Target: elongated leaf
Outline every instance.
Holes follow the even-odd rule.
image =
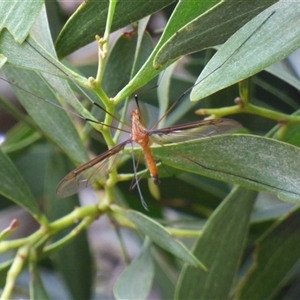
[[[184,55],[192,53],[206,48],[215,46],[223,43],[237,30],[266,8],[278,1],[278,0],[265,1],[253,0],[255,1],[231,0],[226,0],[220,2],[213,8],[188,23],[173,35],[160,49],[156,56],[154,63],[155,68],[159,68],[163,65],[175,60]],[[195,2],[190,2],[190,6],[199,6],[199,3]]]
[[[9,260],[11,261],[5,262],[0,264],[0,282],[1,286],[5,286],[6,281],[7,273],[13,261],[14,260]]]
[[[300,21],[299,17],[300,9],[300,3],[296,2],[291,5],[284,1],[280,1],[268,9],[252,20],[227,41],[224,45],[210,61],[197,80],[200,83],[195,86],[191,94],[191,100],[195,101],[205,97],[250,76],[283,59],[300,47]],[[241,48],[238,47],[243,44]]]
[[[206,267],[197,259],[191,253],[182,243],[174,240],[173,238],[161,225],[142,214],[134,211],[128,210],[122,210],[118,210],[123,214],[134,223],[135,223],[137,227],[142,233],[146,235],[155,243],[162,248],[176,256],[181,259],[185,262],[195,267],[200,267],[206,270]]]
[[[61,58],[90,43],[95,40],[95,35],[103,36],[106,23],[109,2],[93,0],[82,4],[68,21],[59,36],[56,42],[56,47],[58,55]],[[112,31],[116,30],[137,21],[142,18],[155,12],[174,2],[174,0],[150,1],[141,1],[119,0],[117,4],[112,27]]]
[[[41,134],[34,130],[34,129],[23,123],[19,123],[15,126],[6,134],[4,143],[1,146],[3,152],[7,154],[9,154],[12,152],[18,151],[27,147],[31,145],[39,139],[41,138]]]
[[[59,105],[55,97],[56,95],[44,81],[42,77],[32,72],[18,69],[9,68],[5,68],[8,79],[15,82],[19,86],[26,90],[31,92],[31,94],[15,87],[12,87],[19,100],[42,130],[49,137],[71,157],[74,161],[82,163],[87,160],[87,156],[85,150],[74,126],[66,112],[56,107],[52,104],[48,103],[38,97],[43,97],[45,99],[51,99],[51,102]],[[39,95],[36,98],[32,95]]]
[[[15,166],[7,156],[0,150],[0,193],[4,196],[30,212],[35,218],[41,222],[45,219],[37,204],[37,203],[30,191],[24,180],[18,171]]]
[[[165,114],[169,106],[170,97],[169,96],[170,91],[170,87],[172,75],[176,66],[176,63],[172,65],[163,72],[161,77],[160,77],[158,86],[157,90],[157,94],[159,105],[159,111],[158,120]],[[166,120],[164,118],[159,124],[160,128],[164,127],[162,123]]]
[[[51,38],[49,34],[48,39],[43,36],[43,43],[45,47],[40,44],[30,37],[21,45],[16,43],[8,32],[5,32],[0,35],[0,51],[4,53],[7,58],[7,63],[15,67],[28,69],[54,75],[55,77],[44,75],[44,80],[58,92],[60,93],[61,97],[73,107],[78,113],[87,118],[92,119],[94,118],[83,107],[73,93],[65,80],[60,80],[59,77],[65,78],[65,79],[69,78],[73,80],[76,80],[83,85],[88,85],[87,80],[81,76],[80,76],[75,73],[70,74],[70,71],[54,57],[51,51],[51,45],[53,46],[49,40]],[[47,27],[43,33],[47,34]],[[41,17],[41,22],[46,22]],[[52,55],[48,52],[50,51]]]
[[[196,256],[204,260],[208,268],[208,272],[186,266],[181,273],[178,284],[175,299],[228,299],[229,292],[241,257],[248,230],[248,224],[253,205],[256,198],[256,193],[252,191],[246,190],[240,187],[236,187],[222,203],[209,219],[204,228],[201,236],[195,245],[193,252]]]
[[[14,37],[15,41],[22,43],[26,38],[36,19],[42,8],[44,1],[40,0],[30,0],[26,1],[0,1],[0,34],[3,28],[7,28]]]
[[[257,241],[254,256],[254,263],[245,280],[240,286],[238,292],[237,299],[270,299],[274,297],[279,289],[281,284],[293,267],[299,260],[299,251],[300,235],[299,231],[300,225],[300,211],[298,207],[293,212],[289,212],[285,217],[266,233]]]
[[[154,267],[151,254],[150,243],[147,237],[146,238],[142,249],[138,257],[134,259],[121,275],[116,283],[114,287],[114,296],[118,299],[146,299],[150,291],[152,285],[152,281],[154,276]],[[135,279],[133,284],[132,279]]]
[[[40,45],[33,39],[29,38],[22,44],[16,43],[10,33],[5,31],[0,34],[0,52],[8,58],[8,62],[12,65],[16,66],[30,69],[38,71],[50,73],[50,74],[62,77],[67,77],[58,68],[54,66],[45,59],[45,57],[65,71],[67,71],[64,66],[55,59]],[[39,55],[37,51],[39,51],[43,56]],[[32,45],[33,47],[29,46]]]
[[[298,147],[300,147],[300,128],[299,124],[291,124],[293,125],[289,126],[288,130],[283,139],[284,139],[285,142],[289,143]]]
[[[162,147],[152,147],[156,159],[158,159],[164,164],[183,171],[195,173],[211,177],[216,179],[241,185],[245,187],[259,191],[264,191],[275,194],[281,199],[298,203],[300,200],[300,188],[299,184],[300,178],[299,172],[300,166],[300,149],[285,143],[262,137],[241,134],[239,135],[228,135],[212,137],[200,139],[194,142],[169,145]]]

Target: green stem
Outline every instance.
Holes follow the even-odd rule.
[[[102,88],[102,82],[103,78],[109,50],[109,37],[112,23],[117,2],[117,0],[110,0],[109,4],[108,13],[106,21],[106,25],[104,34],[103,39],[96,35],[96,39],[98,43],[98,68],[96,78],[94,82],[95,91],[100,98],[104,104],[107,112],[105,118],[104,123],[108,125],[112,123],[113,118],[114,108],[115,107],[113,103],[106,94]],[[111,135],[110,129],[106,126],[104,126],[102,132],[105,141],[109,148],[114,147],[115,143]],[[106,199],[105,204],[107,205],[113,202],[113,192],[112,187],[109,185],[105,187],[106,195]],[[116,169],[109,174],[109,183],[113,185],[115,184],[117,177]],[[113,162],[110,162],[110,167]]]
[[[96,81],[100,86],[102,81],[106,64],[109,44],[109,36],[114,15],[115,9],[117,2],[117,0],[110,0],[109,4],[108,13],[107,17],[105,30],[103,38],[101,38],[97,36],[96,39],[98,43],[99,51],[99,56],[98,69],[96,79]]]
[[[95,218],[99,216],[103,213],[102,209],[100,210],[98,206],[94,205],[89,206],[77,207],[76,207],[74,211],[49,225],[49,231],[52,235],[53,234],[57,232],[63,228],[73,225],[75,221],[80,220],[86,217],[93,217]]]
[[[185,238],[189,237],[193,237],[197,238],[201,236],[202,232],[198,230],[194,230],[178,229],[169,227],[165,227],[166,230],[173,236]]]
[[[28,246],[24,246],[19,249],[13,262],[8,272],[7,273],[5,286],[3,290],[3,292],[1,296],[1,299],[9,299],[11,298],[11,294],[15,285],[17,278],[21,272],[23,268],[24,263],[27,259],[27,257],[29,252],[29,248]]]
[[[96,217],[92,217],[88,216],[90,217],[85,217],[72,231],[64,237],[58,241],[45,248],[41,257],[39,258],[41,259],[45,257],[49,257],[52,253],[56,252],[63,247],[69,243],[80,233],[85,229],[89,227],[91,223],[95,220]]]
[[[201,109],[196,111],[197,114],[202,115],[212,115],[213,117],[220,118],[229,115],[242,113],[246,113],[253,114],[277,121],[277,122],[300,123],[300,117],[298,116],[285,114],[250,104],[243,105],[244,103],[240,104],[242,105],[236,105],[234,106],[215,109]]]
[[[249,104],[250,95],[249,86],[249,79],[244,79],[246,80],[240,81],[238,87],[239,85],[239,94],[241,99],[243,99],[243,105],[245,106]]]
[[[8,238],[11,234],[15,232],[15,230],[19,227],[19,223],[17,219],[13,219],[8,227],[3,230],[2,231],[0,234],[0,242]]]
[[[21,239],[6,241],[2,241],[0,244],[0,253],[7,251],[7,250],[19,248],[25,245],[37,246],[42,239],[47,235],[47,237],[53,235],[64,228],[68,227],[72,225],[77,221],[83,219],[87,217],[94,218],[98,217],[104,212],[108,209],[108,205],[101,204],[97,206],[96,205],[88,206],[78,207],[73,211],[69,214],[54,222],[50,224],[46,227],[43,226],[38,230],[30,236]]]

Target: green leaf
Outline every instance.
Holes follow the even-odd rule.
[[[206,176],[220,180],[241,185],[250,189],[272,193],[284,200],[298,203],[300,199],[300,188],[299,184],[300,178],[299,172],[300,166],[300,149],[285,143],[263,137],[248,135],[236,134],[238,135],[226,135],[204,138],[189,142],[177,144],[170,144],[163,147],[152,147],[155,159],[160,160],[163,164],[186,172],[190,172]]]
[[[299,260],[299,252],[300,234],[299,230],[300,226],[300,210],[298,206],[293,212],[288,212],[288,214],[278,222],[256,242],[256,247],[254,253],[254,262],[244,281],[240,284],[236,299],[273,299],[292,268],[296,265]]]
[[[36,201],[30,191],[23,178],[10,159],[0,150],[0,194],[9,199],[25,209],[30,213],[41,223],[45,221],[45,218],[38,206]]]
[[[171,253],[185,262],[195,267],[200,267],[205,270],[206,268],[199,260],[194,257],[191,253],[181,242],[174,240],[172,236],[164,229],[164,227],[159,224],[151,219],[140,213],[133,211],[120,209],[120,212],[133,222],[141,232],[149,237],[151,241],[152,241],[162,248]]]
[[[291,124],[288,128],[287,133],[284,135],[283,140],[283,141],[298,147],[300,147],[300,128],[299,124]]]
[[[176,60],[182,56],[207,48],[222,44],[235,32],[241,27],[262,11],[279,0],[264,1],[254,0],[255,1],[233,0],[226,0],[220,2],[205,13],[198,16],[193,20],[185,24],[180,30],[176,31],[168,41],[161,47],[154,60],[154,67],[158,69],[172,61]],[[189,8],[192,9],[201,11],[202,6],[195,2],[189,2]],[[186,16],[184,11],[179,10],[183,4],[177,6],[182,18],[190,18],[190,15]]]
[[[204,1],[196,3],[192,1],[182,1],[178,2],[164,30],[163,35],[160,40],[156,48],[156,53],[158,53],[168,42],[173,36],[183,28],[184,28],[189,24],[193,22],[194,20],[199,18],[199,16],[203,16],[215,11],[213,10],[225,1],[215,0],[207,0],[209,1]],[[199,31],[203,30],[207,30],[207,28],[198,28]]]
[[[0,33],[5,27],[13,35],[16,42],[21,43],[25,40],[28,35],[30,30],[39,14],[43,6],[44,2],[43,0],[29,0],[25,1],[0,1]]]
[[[41,138],[41,134],[26,124],[22,123],[18,123],[6,134],[4,143],[1,146],[3,152],[7,154],[15,152],[22,150],[35,143],[35,142]]]
[[[8,272],[10,268],[12,263],[13,263],[13,260],[9,260],[11,261],[6,261],[1,263],[0,266],[0,286],[3,287],[4,287],[6,282],[7,272]]]
[[[208,268],[208,272],[186,266],[181,273],[175,295],[175,299],[228,299],[231,287],[242,253],[248,230],[248,224],[250,216],[256,197],[256,193],[237,186],[213,213],[205,225],[201,236],[194,246],[193,253],[204,261]]]
[[[102,1],[92,0],[82,4],[68,21],[62,30],[56,42],[56,47],[58,55],[61,58],[66,56],[78,49],[95,40],[95,35],[103,36],[105,28],[109,2],[107,1]],[[111,30],[114,31],[139,20],[157,11],[174,2],[174,0],[146,1],[119,0],[116,7],[113,24]]]
[[[158,285],[161,292],[161,296],[159,296],[163,299],[172,299],[174,298],[174,294],[175,286],[177,282],[177,273],[175,277],[174,274],[174,266],[170,261],[170,260],[168,256],[166,260],[166,254],[163,250],[162,252],[158,247],[152,249],[152,255],[155,265],[155,287]]]
[[[201,99],[235,83],[251,76],[261,71],[271,65],[283,59],[300,47],[300,21],[299,17],[300,9],[300,3],[294,3],[290,5],[284,1],[280,2],[267,9],[243,27],[225,43],[207,65],[197,80],[198,84],[193,89],[191,95],[191,100],[194,101]]]
[[[159,106],[159,110],[158,121],[167,111],[169,106],[170,98],[170,89],[171,81],[175,67],[176,67],[176,63],[174,63],[174,64],[168,67],[162,74],[159,79],[158,87],[157,90],[157,94]],[[166,120],[164,117],[159,124],[160,128],[164,127],[163,125]]]
[[[146,238],[142,249],[138,256],[131,263],[120,276],[117,281],[114,287],[114,295],[116,299],[146,299],[149,293],[151,288],[154,275],[154,267],[152,259],[151,252],[150,243],[148,238]],[[134,285],[132,281],[134,277]]]
[[[0,52],[8,58],[8,63],[14,66],[20,67],[33,70],[47,73],[65,78],[67,76],[59,69],[61,69],[67,72],[67,70],[64,65],[59,62],[43,47],[36,41],[30,37],[22,44],[16,43],[11,35],[8,31],[3,31],[0,36]]]
[[[70,71],[53,57],[49,53],[45,48],[31,38],[28,38],[22,45],[16,44],[8,33],[4,32],[0,37],[0,51],[3,51],[8,58],[8,63],[19,68],[23,68],[46,73],[56,76],[56,77],[44,75],[40,75],[42,81],[45,82],[54,89],[56,93],[59,92],[57,96],[64,100],[69,104],[81,115],[89,119],[93,119],[93,116],[85,109],[74,95],[66,81],[59,78],[59,77],[68,78],[74,81],[76,80],[83,85],[88,85],[87,79],[75,73],[70,74]],[[39,94],[37,98],[43,96]]]
[[[13,81],[22,89],[12,86],[13,89],[19,100],[34,120],[46,135],[67,153],[74,161],[82,163],[87,161],[88,158],[85,150],[73,123],[65,111],[55,106],[60,104],[55,98],[56,94],[55,90],[50,89],[41,76],[33,72],[20,69],[9,68],[5,67],[4,69],[8,80]],[[44,99],[51,100],[54,105],[45,101]],[[38,95],[35,97],[32,95]]]

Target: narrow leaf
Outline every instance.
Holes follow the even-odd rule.
[[[186,172],[190,172],[214,178],[219,180],[242,185],[242,186],[259,191],[263,191],[275,194],[280,198],[284,200],[298,203],[300,200],[300,185],[299,187],[300,176],[299,172],[300,166],[300,149],[291,145],[264,137],[238,134],[240,135],[227,135],[210,137],[184,143],[167,145],[163,147],[152,147],[156,160],[160,160],[163,164]]]
[[[285,216],[274,226],[257,241],[254,253],[254,263],[247,275],[245,281],[241,282],[236,299],[274,299],[278,290],[280,289],[282,283],[289,273],[299,260],[300,228],[300,210],[298,206],[293,212],[290,212]]]
[[[0,150],[0,194],[9,199],[25,209],[31,213],[36,219],[41,221],[44,217],[38,206],[36,201],[30,191],[23,178],[18,171],[15,166],[7,156]]]
[[[300,21],[299,17],[300,9],[300,3],[296,2],[291,5],[285,1],[280,1],[260,14],[243,27],[227,41],[210,61],[197,80],[200,83],[195,86],[191,94],[191,100],[195,101],[203,98],[233,84],[251,76],[257,73],[271,65],[283,59],[300,47]]]
[[[54,75],[62,77],[66,77],[59,68],[67,72],[67,70],[64,65],[59,62],[44,48],[37,42],[33,38],[29,37],[23,44],[16,43],[10,33],[5,30],[0,36],[0,52],[7,57],[9,63],[14,66],[25,68],[48,73]],[[49,63],[50,60],[53,64]]]
[[[146,299],[149,293],[151,288],[154,275],[154,267],[151,254],[150,243],[147,237],[142,248],[137,258],[134,259],[121,275],[117,281],[114,287],[114,296],[118,299]],[[132,280],[134,277],[134,285]]]
[[[29,0],[25,1],[0,1],[0,33],[5,27],[14,37],[16,42],[21,43],[25,40],[28,35],[30,30],[39,14],[43,6],[44,2],[43,0]]]
[[[151,241],[152,241],[162,248],[171,253],[185,262],[195,267],[200,267],[205,270],[206,268],[181,242],[175,240],[164,228],[164,227],[159,224],[151,219],[140,213],[134,211],[128,210],[120,210],[124,215],[134,223],[141,232],[149,237]]]
[[[26,90],[25,91],[13,86],[12,87],[19,100],[42,130],[53,141],[67,153],[74,161],[82,163],[87,160],[87,155],[74,125],[65,111],[44,100],[44,98],[59,106],[59,103],[56,99],[56,92],[49,88],[41,76],[33,72],[19,69],[9,68],[5,67],[5,71],[6,75],[9,80],[14,82],[19,86]],[[32,94],[27,93],[28,90]],[[32,95],[38,95],[35,97]]]
[[[193,252],[196,256],[201,258],[208,267],[208,272],[186,266],[181,273],[178,284],[175,299],[228,299],[229,292],[242,254],[244,244],[247,236],[248,224],[253,205],[256,198],[256,193],[251,191],[246,190],[240,187],[236,187],[213,213],[203,229],[203,233],[195,245]]]
[[[258,14],[278,0],[264,1],[264,2],[257,0],[252,1],[234,0],[227,0],[219,2],[220,3],[205,13],[199,16],[184,26],[171,37],[160,49],[156,56],[154,63],[155,68],[161,68],[163,65],[175,60],[185,55],[207,48],[222,44],[236,31]],[[199,3],[195,2],[190,2],[190,6],[199,6]]]

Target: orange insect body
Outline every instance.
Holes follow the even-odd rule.
[[[138,110],[136,109],[132,111],[131,121],[132,123],[132,135],[131,137],[132,141],[140,145],[144,154],[145,161],[151,176],[153,179],[155,184],[159,184],[160,182],[158,178],[158,172],[151,148],[151,139],[150,139],[148,130],[141,124]]]

